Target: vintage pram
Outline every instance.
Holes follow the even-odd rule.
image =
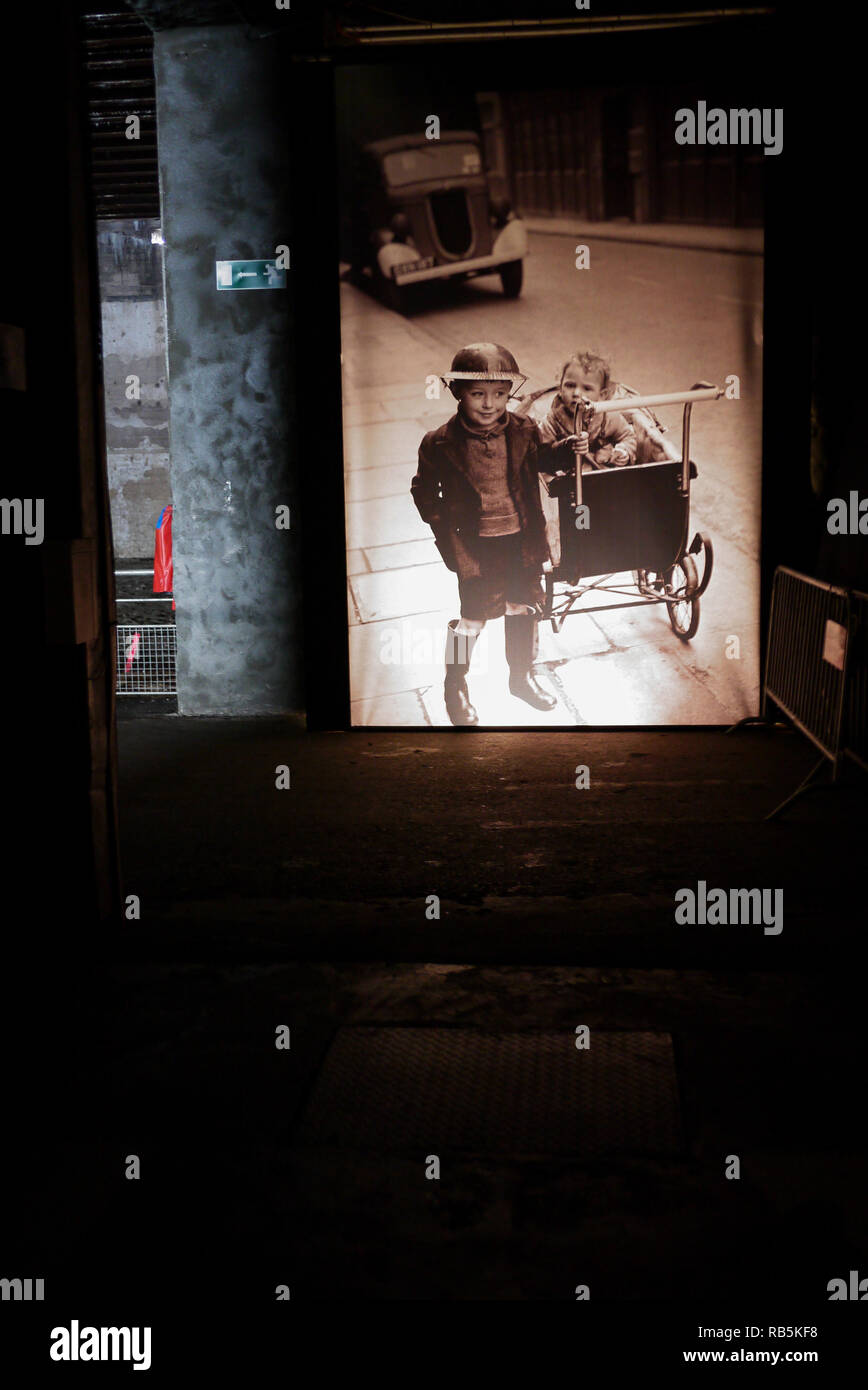
[[[724,390],[701,381],[686,392],[643,396],[621,383],[610,391],[609,398],[592,402],[581,398],[576,405],[574,434],[587,428],[594,414],[616,411],[628,417],[637,435],[637,462],[626,467],[597,467],[587,461],[561,476],[541,474],[548,540],[552,558],[544,567],[545,601],[542,615],[557,633],[568,615],[665,603],[672,628],[681,641],[689,641],[699,628],[700,598],[711,580],[714,547],[708,534],[697,532],[688,546],[691,480],[697,476],[696,466],[689,456],[691,406],[696,402],[718,399]],[[683,403],[682,448],[680,453],[664,436],[664,429],[650,408]],[[514,413],[541,420],[548,410],[555,386],[521,397]],[[626,601],[577,606],[587,593],[613,595]],[[587,529],[576,528],[579,505],[586,507]],[[633,583],[610,582],[629,572]],[[701,577],[695,557],[703,555]]]

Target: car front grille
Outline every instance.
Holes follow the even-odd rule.
[[[466,191],[462,188],[430,194],[431,209],[438,239],[443,250],[449,255],[462,256],[469,254],[473,241],[473,234],[468,207]]]

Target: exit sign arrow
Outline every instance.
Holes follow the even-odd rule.
[[[263,260],[216,261],[216,282],[218,290],[231,290],[282,289],[286,287],[286,270],[278,268],[274,259],[261,259]]]

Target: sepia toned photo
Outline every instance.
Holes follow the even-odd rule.
[[[651,725],[732,723],[754,708],[759,680],[759,518],[762,411],[762,144],[685,144],[684,92],[587,84],[572,90],[463,90],[445,75],[377,65],[337,73],[341,217],[341,334],[352,723],[377,726]]]

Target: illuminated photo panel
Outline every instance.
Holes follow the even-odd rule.
[[[782,147],[777,112],[744,106],[724,92],[715,107],[700,93],[658,86],[547,85],[530,56],[520,85],[469,80],[421,65],[350,65],[337,69],[343,417],[352,724],[367,727],[508,727],[729,724],[757,709],[759,673],[759,563],[762,405],[763,163]]]

